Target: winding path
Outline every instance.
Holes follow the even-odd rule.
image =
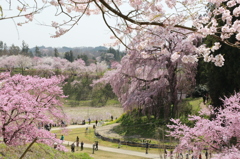
[[[140,152],[136,151],[126,150],[115,148],[108,147],[99,145],[99,146],[98,150],[107,151],[117,153],[127,154],[129,155],[138,156],[142,158],[146,158],[159,159],[160,157],[160,155],[158,154],[154,154],[150,153],[146,154],[145,152]],[[114,126],[116,126],[116,124],[112,125],[109,125],[105,126],[97,127],[97,131],[101,131],[101,134],[106,134],[103,136],[107,136],[116,137],[116,135],[119,135],[110,130]],[[91,125],[85,124],[87,125],[70,125],[66,128],[68,129],[83,128],[87,127],[91,127],[95,124],[89,124]],[[84,143],[84,148],[92,148],[93,146],[92,144]],[[64,141],[63,144],[70,145],[72,144],[72,141]],[[60,128],[53,128],[50,130],[58,130],[62,128]]]

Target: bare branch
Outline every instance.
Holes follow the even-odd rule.
[[[120,12],[119,12],[113,8],[107,3],[103,0],[99,0],[105,7],[118,16],[134,24],[139,25],[154,25],[164,27],[164,28],[167,27],[165,24],[157,22],[149,22],[145,21],[144,23],[144,21],[142,22],[134,20],[125,15]],[[195,28],[192,28],[180,25],[175,25],[174,27],[185,29],[193,31],[197,31],[196,30]]]

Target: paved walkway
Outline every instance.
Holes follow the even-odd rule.
[[[119,139],[121,139],[124,137],[114,132],[113,129],[114,127],[119,125],[119,123],[115,123],[113,124],[104,126],[100,126],[96,127],[95,131],[99,134],[104,137]]]
[[[98,148],[98,152],[99,150],[112,152],[116,153],[120,153],[129,155],[138,156],[143,158],[147,158],[158,159],[160,158],[158,154],[147,154],[143,152],[132,151],[130,150],[126,150],[115,148],[107,147],[99,145]],[[93,148],[93,145],[91,144],[84,143],[84,148]],[[71,141],[64,141],[63,144],[70,145],[74,142]]]
[[[90,124],[80,125],[69,125],[66,127],[65,128],[69,129],[82,128],[87,128],[85,127],[93,128],[93,124],[94,125],[96,124],[92,123],[89,125]],[[60,127],[52,127],[51,130],[59,130],[63,128]]]

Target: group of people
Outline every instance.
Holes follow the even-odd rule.
[[[187,153],[185,154],[185,158],[184,157],[184,155],[182,153],[176,154],[175,158],[179,159],[183,159],[187,158],[185,159],[203,159],[202,154],[203,153],[200,153],[197,155],[192,154],[192,156],[189,150],[189,153]],[[211,157],[211,153],[208,153],[207,149],[205,152],[205,159],[210,159]],[[169,153],[170,159],[173,159],[174,155],[173,156],[173,151],[170,151],[170,155]],[[168,155],[166,149],[164,153],[164,157],[165,159]]]
[[[75,152],[75,147],[77,152],[80,146],[82,152],[83,148],[83,144],[84,146],[83,140],[80,144],[79,139],[79,138],[77,135],[76,140],[76,141],[72,143],[71,146],[71,151],[74,152]],[[98,150],[98,141],[96,141],[94,145],[95,148],[93,149]],[[100,122],[97,120],[95,120],[95,124],[97,125],[94,125],[94,129],[99,123]],[[64,135],[61,135],[60,139],[63,143],[64,139]],[[57,144],[55,143],[54,142],[54,146],[55,150],[57,148]],[[91,122],[91,119],[89,117],[88,121],[90,125]],[[65,125],[66,124],[62,121],[61,120],[61,125]],[[86,129],[85,133],[89,132],[88,131],[88,127],[86,127]],[[85,124],[85,120],[84,119],[83,124]],[[102,121],[102,120],[100,121],[101,123]],[[75,143],[76,142],[76,145]]]
[[[76,142],[76,151],[78,151],[79,147],[79,143],[80,145],[81,151],[83,150],[83,144],[84,146],[83,140],[80,144],[79,140],[79,138],[77,135]],[[75,152],[75,143],[74,141],[71,145],[71,152]]]
[[[57,149],[58,145],[56,141],[54,144],[54,149]],[[61,135],[60,139],[63,143],[64,139],[64,135]],[[55,138],[57,138],[57,135],[55,133]]]

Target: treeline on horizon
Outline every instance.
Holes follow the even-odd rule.
[[[58,69],[52,70],[42,70],[40,66],[39,68],[33,67],[26,67],[29,69],[18,67],[9,69],[1,67],[1,72],[11,70],[12,74],[16,74],[19,73],[25,75],[37,75],[43,77],[48,77],[52,75],[53,71],[55,75],[64,74],[68,74],[67,78],[65,79],[66,83],[63,87],[64,94],[67,95],[70,102],[69,105],[72,106],[78,106],[80,102],[85,100],[89,102],[85,104],[93,106],[102,106],[106,105],[107,101],[111,99],[117,100],[115,95],[112,91],[111,85],[107,84],[106,86],[93,89],[92,85],[94,80],[101,78],[103,74],[107,69],[111,67],[111,63],[117,61],[118,63],[125,54],[125,53],[115,49],[111,48],[107,48],[102,46],[96,47],[89,47],[69,48],[65,47],[59,48],[46,47],[42,46],[42,47],[29,48],[27,44],[23,40],[22,46],[20,47],[13,44],[9,47],[4,43],[0,40],[0,58],[6,59],[4,56],[10,57],[11,56],[21,55],[27,57],[37,57],[41,58],[52,57],[56,57],[68,60],[71,63],[77,67],[86,67],[86,70],[91,70],[91,71],[86,72],[76,71],[66,71],[59,71]],[[85,63],[85,66],[80,64],[74,64],[78,59],[82,59]],[[103,70],[99,72],[90,72],[93,70],[90,68],[95,67]],[[65,50],[67,52],[61,52]]]
[[[120,51],[119,48],[117,50],[111,47],[109,48],[103,46],[93,47],[66,47],[66,46],[54,48],[55,47],[36,46],[32,48],[29,48],[29,45],[24,41],[22,41],[22,46],[17,46],[13,44],[9,47],[7,44],[0,40],[0,56],[7,55],[5,56],[16,55],[22,55],[32,57],[36,56],[37,57],[43,57],[47,56],[54,57],[59,57],[64,58],[72,62],[77,59],[81,59],[85,61],[86,65],[88,65],[97,61],[105,61],[108,63],[112,61],[120,61],[122,57],[126,54],[124,51]]]

